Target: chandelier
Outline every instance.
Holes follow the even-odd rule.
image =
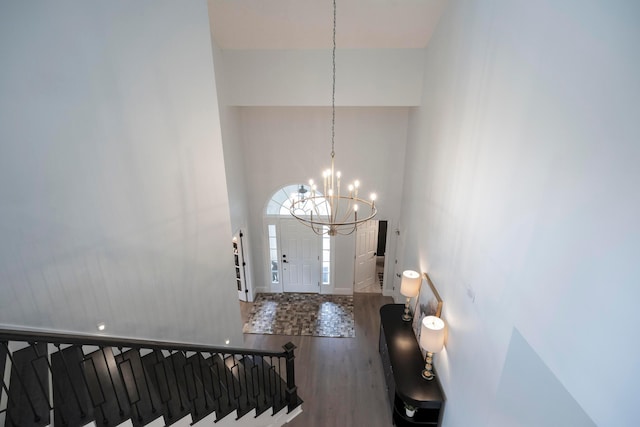
[[[322,173],[323,187],[320,195],[317,185],[313,180],[309,180],[308,190],[304,185],[300,185],[298,191],[291,196],[290,211],[291,215],[310,228],[318,235],[327,234],[331,236],[352,234],[356,230],[358,225],[374,218],[377,212],[375,205],[376,196],[373,192],[368,200],[359,197],[360,182],[356,180],[347,186],[347,193],[342,192],[341,185],[341,172],[335,170],[335,97],[336,75],[335,55],[336,49],[336,0],[333,0],[333,40],[332,63],[333,67],[332,80],[332,113],[331,136],[331,167]]]

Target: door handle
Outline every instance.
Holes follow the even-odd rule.
[[[285,259],[283,259],[282,261],[283,263],[287,263],[289,262]]]

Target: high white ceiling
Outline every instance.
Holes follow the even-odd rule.
[[[319,49],[332,47],[333,5],[332,0],[209,0],[209,11],[214,39],[220,48],[227,49]],[[448,0],[337,0],[337,19],[336,42],[338,48],[422,48],[426,46]]]

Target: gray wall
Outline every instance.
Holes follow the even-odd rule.
[[[226,49],[223,55],[229,93],[228,101],[231,105],[246,106],[306,106],[313,107],[331,105],[331,63],[332,53],[330,49],[292,49],[288,50],[268,49],[255,50],[243,49]],[[336,90],[335,101],[337,106],[395,106],[402,107],[419,105],[422,80],[423,62],[422,49],[336,49]]]
[[[600,426],[636,426],[640,373],[635,343],[640,316],[635,304],[640,297],[638,251],[640,244],[640,167],[639,85],[640,65],[640,3],[627,1],[552,1],[488,0],[451,1],[426,51],[425,78],[422,104],[410,117],[402,217],[405,234],[404,262],[428,271],[444,300],[444,318],[448,324],[447,348],[436,356],[436,366],[448,398],[444,426],[496,426],[499,420],[509,420],[509,426],[527,426],[538,405],[530,396],[573,403],[554,408],[544,425],[565,425],[560,420],[586,420]],[[518,381],[529,384],[529,392],[519,396],[520,411],[506,410],[505,397]],[[527,371],[540,373],[540,381],[530,382]],[[517,328],[519,344],[511,341]]]
[[[117,1],[103,2],[0,2],[0,201],[0,323],[4,325],[95,333],[98,322],[106,322],[106,334],[218,344],[229,338],[232,345],[241,345],[240,318],[236,299],[231,250],[231,232],[206,1]]]

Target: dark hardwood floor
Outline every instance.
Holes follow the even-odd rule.
[[[380,324],[379,309],[383,304],[393,303],[392,298],[376,294],[354,294],[354,311],[356,330],[356,338],[331,338],[300,336],[266,335],[244,334],[244,341],[246,346],[254,348],[278,350],[286,343],[290,341],[296,345],[296,381],[300,397],[304,400],[303,413],[291,421],[287,426],[296,427],[387,427],[392,425],[390,406],[387,396],[382,367],[378,351],[379,330]],[[247,319],[252,304],[240,302],[243,321]]]

